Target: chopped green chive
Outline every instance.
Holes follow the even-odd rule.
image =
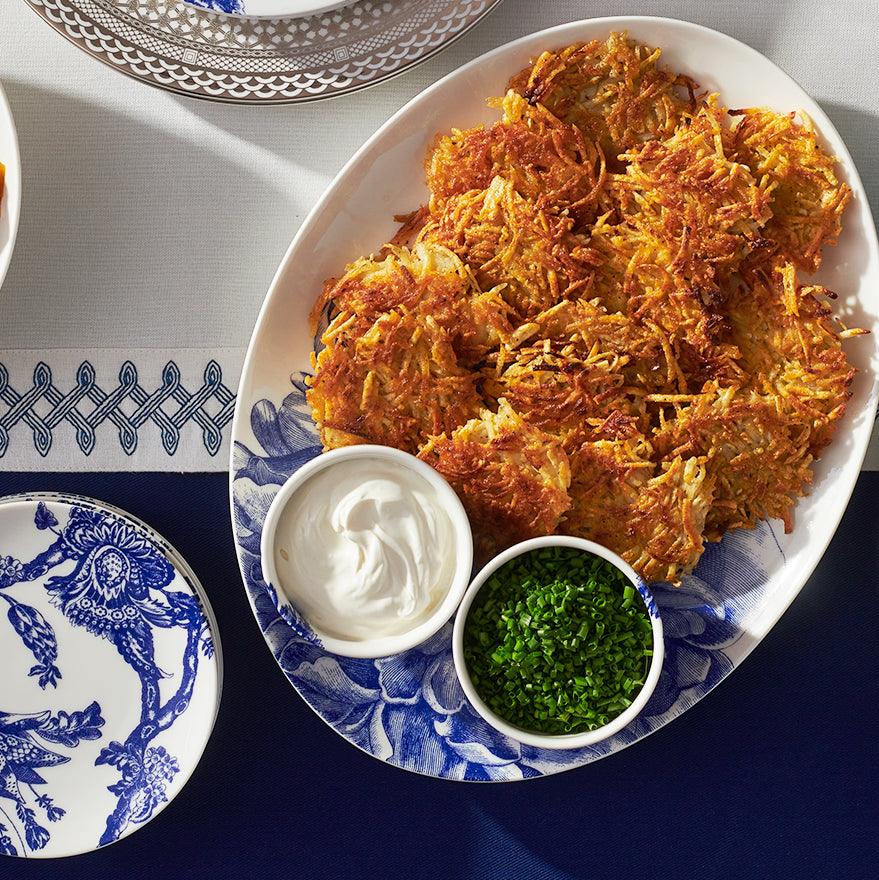
[[[519,555],[496,571],[480,590],[470,610],[464,632],[464,658],[475,689],[494,712],[518,728],[549,734],[580,733],[598,728],[629,707],[644,683],[652,658],[652,626],[644,604],[637,600],[635,589],[615,566],[600,557],[572,548],[548,548]]]

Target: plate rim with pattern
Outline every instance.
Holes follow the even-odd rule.
[[[162,30],[109,0],[24,0],[28,7],[69,42],[107,66],[131,78],[172,93],[207,101],[253,106],[310,103],[354,93],[394,78],[441,52],[486,17],[503,0],[406,0],[406,8],[399,12],[389,0],[359,0],[306,18],[239,18],[168,0],[126,0],[130,8],[146,2],[157,16],[186,17],[187,34],[197,27],[211,34],[212,42],[197,43],[192,37]],[[216,33],[227,29],[238,34],[239,42],[258,43],[262,48],[216,45]],[[301,51],[292,51],[290,42],[284,47],[283,35],[307,33]],[[280,71],[266,67],[268,63],[289,65]],[[246,60],[254,63],[246,70],[237,70]],[[202,55],[214,59],[214,65],[202,60]],[[219,60],[229,60],[226,68],[219,66]]]

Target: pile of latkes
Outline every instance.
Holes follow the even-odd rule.
[[[329,280],[312,317],[326,323],[308,397],[325,448],[372,441],[413,452],[445,476],[464,501],[483,557],[524,538],[556,532],[588,537],[618,551],[645,579],[677,582],[698,560],[706,542],[770,516],[792,526],[792,508],[811,480],[810,462],[830,440],[846,406],[853,374],[840,342],[863,331],[845,329],[831,318],[828,289],[801,283],[797,273],[818,270],[823,245],[835,243],[851,190],[835,176],[835,160],[821,148],[808,121],[762,109],[727,109],[692,80],[658,65],[660,51],[612,33],[609,38],[545,53],[510,82],[497,123],[439,137],[426,160],[430,204],[404,218],[401,232],[379,255],[353,262],[342,277]]]

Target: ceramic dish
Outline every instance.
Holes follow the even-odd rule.
[[[261,560],[264,581],[277,593],[290,620],[294,621],[303,638],[320,645],[330,652],[348,657],[379,658],[406,651],[430,639],[450,619],[467,589],[471,577],[473,548],[471,531],[464,507],[447,482],[432,468],[407,453],[386,446],[360,445],[341,448],[315,458],[296,471],[277,493],[267,514],[261,536]],[[416,627],[402,634],[353,641],[330,636],[313,628],[284,597],[275,563],[276,541],[279,521],[286,507],[293,497],[313,476],[337,463],[358,459],[389,462],[394,468],[409,468],[433,488],[451,521],[455,542],[448,550],[455,560],[453,579],[444,598],[430,616]]]
[[[311,16],[336,9],[352,2],[352,0],[182,0],[186,4],[197,8],[231,16],[257,18],[270,18]]]
[[[282,263],[261,311],[243,371],[234,424],[231,488],[239,558],[248,594],[266,640],[289,680],[322,718],[351,743],[394,765],[444,778],[475,780],[513,780],[569,769],[619,750],[675,718],[711,690],[747,656],[797,595],[830,541],[856,481],[870,434],[877,398],[879,287],[879,248],[865,193],[848,151],[823,111],[783,72],[756,51],[716,31],[676,20],[623,16],[577,22],[540,32],[495,50],[436,83],[391,118],[352,158],[304,223]],[[837,309],[849,324],[875,331],[846,349],[858,372],[850,404],[835,441],[815,469],[814,491],[795,508],[795,530],[787,536],[778,522],[765,522],[752,532],[733,532],[705,552],[694,574],[679,588],[652,587],[664,623],[666,661],[652,699],[634,722],[611,738],[583,749],[563,752],[529,747],[496,732],[469,706],[453,670],[450,626],[414,651],[368,664],[339,659],[302,640],[284,618],[259,569],[259,539],[267,508],[279,487],[299,466],[321,452],[301,381],[313,346],[307,315],[323,281],[356,256],[373,251],[395,232],[392,216],[415,208],[425,199],[422,158],[436,132],[494,119],[483,97],[502,93],[509,77],[542,50],[627,29],[636,40],[661,46],[670,67],[689,73],[706,88],[719,90],[728,106],[767,105],[782,112],[800,108],[811,116],[855,192],[839,245],[829,251],[819,280],[840,293]]]
[[[452,638],[453,656],[457,675],[462,688],[472,707],[494,728],[503,735],[527,745],[544,749],[573,749],[594,745],[614,735],[633,721],[647,704],[658,683],[664,658],[663,628],[660,614],[651,594],[641,578],[622,558],[605,547],[594,542],[570,536],[554,535],[520,542],[501,553],[483,567],[466,592],[455,619]],[[522,554],[548,547],[573,548],[605,559],[619,569],[637,590],[648,612],[653,632],[653,655],[645,682],[628,708],[603,726],[587,732],[564,735],[542,734],[517,728],[497,715],[482,699],[472,683],[464,657],[464,631],[470,608],[484,584],[499,568]]]
[[[175,0],[26,0],[51,27],[92,56],[120,72],[169,91],[212,100],[250,104],[309,102],[357,91],[400,73],[436,54],[468,30],[501,1],[492,0],[360,0],[333,11],[304,17],[263,19],[233,17],[181,4]],[[283,0],[288,3],[330,6],[317,0]],[[247,5],[253,2],[282,2],[278,0],[241,0]],[[233,0],[214,0],[229,8]]]
[[[9,105],[2,87],[0,85],[0,161],[5,167],[5,183],[0,189],[0,286],[1,288],[11,259],[16,237],[20,212],[21,196],[21,167],[17,135]]]
[[[0,712],[0,761],[5,769],[0,795],[0,852],[25,858],[67,856],[102,847],[128,836],[159,813],[177,795],[197,765],[216,719],[222,683],[222,664],[216,624],[202,588],[186,561],[149,526],[113,507],[77,495],[37,494],[0,499],[0,603],[5,610],[0,628],[0,666],[5,672]]]

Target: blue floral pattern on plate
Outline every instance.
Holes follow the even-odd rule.
[[[244,0],[184,0],[188,4],[219,13],[245,15],[246,11]]]
[[[728,650],[746,634],[742,623],[759,603],[765,590],[767,561],[781,551],[767,522],[752,532],[732,532],[719,544],[709,545],[694,574],[678,588],[660,584],[651,587],[664,624],[666,657],[660,682],[645,710],[631,725],[612,738],[591,747],[573,751],[551,751],[523,745],[498,733],[481,719],[465,699],[455,673],[451,650],[451,624],[417,649],[375,661],[345,658],[330,654],[317,645],[298,614],[263,579],[260,560],[260,534],[267,510],[280,485],[299,467],[322,451],[305,398],[304,374],[294,378],[293,390],[279,406],[263,399],[251,410],[251,429],[262,450],[255,451],[237,442],[233,454],[232,500],[239,557],[245,582],[260,628],[284,673],[318,715],[349,741],[375,757],[402,768],[442,778],[473,781],[513,781],[577,767],[618,750],[659,728],[700,699],[734,668]]]
[[[47,784],[47,780],[37,771],[67,763],[71,758],[47,748],[42,742],[55,743],[74,748],[84,739],[99,739],[104,722],[99,704],[95,701],[82,711],[69,713],[61,711],[56,714],[46,711],[38,713],[17,714],[0,711],[0,798],[13,802],[15,820],[0,803],[0,815],[6,822],[0,821],[0,855],[22,855],[44,848],[51,838],[49,830],[40,824],[34,809],[29,804],[25,794],[29,790],[37,807],[41,809],[50,823],[59,822],[66,814],[67,810],[55,804],[49,795],[37,792],[34,786]]]
[[[10,555],[0,555],[0,607],[5,603],[12,633],[35,661],[28,674],[41,690],[56,688],[71,657],[61,657],[55,628],[35,606],[41,601],[60,610],[64,624],[110,643],[139,683],[139,720],[122,740],[105,742],[93,765],[112,767],[119,778],[106,788],[116,800],[102,833],[88,848],[111,843],[150,818],[169,799],[168,788],[181,768],[176,757],[154,740],[178,722],[190,706],[202,658],[214,658],[213,636],[201,602],[184,578],[186,589],[173,589],[177,572],[164,547],[131,521],[82,499],[67,499],[59,506],[36,498],[15,500],[33,504],[33,528],[46,536],[39,543],[45,548],[24,562]],[[72,756],[48,748],[49,743],[73,750],[85,740],[101,739],[105,722],[100,704],[95,700],[82,711],[18,713],[0,710],[0,852],[10,855],[37,854],[51,842],[51,833],[37,818],[34,803],[51,823],[60,821],[75,804],[59,807],[50,796],[33,788],[51,783],[51,769],[72,760]],[[157,662],[156,635],[160,630],[181,630],[182,658],[164,654],[163,663],[174,662],[174,668],[164,671]],[[20,599],[22,586],[32,591],[33,605]],[[173,678],[174,690],[162,692],[161,681]],[[23,684],[16,684],[15,694],[23,695]],[[4,810],[4,800],[11,802],[12,811]]]

